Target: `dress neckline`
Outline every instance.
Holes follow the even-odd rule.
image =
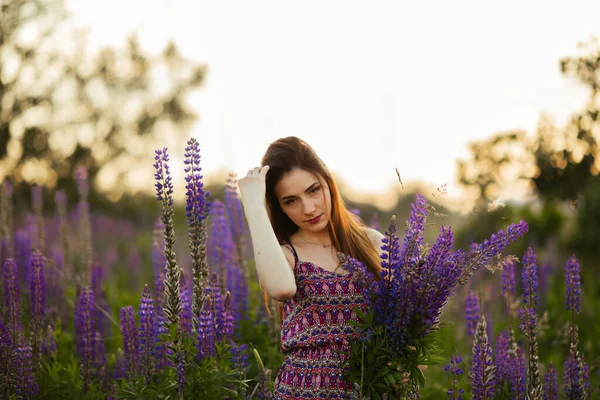
[[[326,269],[316,264],[309,261],[304,261],[298,260],[297,263],[300,264],[308,264],[321,271],[329,274],[341,277],[352,275],[349,272],[345,273],[339,273],[332,271]]]

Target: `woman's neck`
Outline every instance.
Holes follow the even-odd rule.
[[[302,230],[298,230],[297,235],[301,241],[317,245],[331,245],[331,239],[328,231],[324,230],[320,232],[307,232]]]

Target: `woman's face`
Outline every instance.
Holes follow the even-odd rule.
[[[331,197],[328,185],[324,179],[312,173],[302,169],[296,168],[283,176],[275,186],[275,194],[284,213],[301,229],[312,232],[318,232],[326,228],[329,222],[331,213]]]

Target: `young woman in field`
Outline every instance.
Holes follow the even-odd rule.
[[[355,306],[366,312],[365,300],[360,288],[342,267],[338,256],[340,252],[358,259],[378,276],[381,269],[380,256],[383,235],[359,222],[346,208],[328,169],[310,146],[299,138],[288,137],[272,142],[262,159],[262,166],[249,171],[238,183],[251,235],[258,277],[261,286],[270,298],[282,303],[281,348],[286,356],[275,380],[275,399],[343,399],[352,397],[353,388],[351,383],[342,378],[342,364],[349,354],[349,343],[357,334],[356,329],[349,322],[356,319]]]

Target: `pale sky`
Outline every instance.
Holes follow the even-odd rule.
[[[492,2],[478,1],[292,1],[104,0],[72,0],[78,23],[91,26],[90,38],[94,44],[121,45],[128,31],[139,31],[141,44],[150,51],[160,50],[168,39],[174,39],[186,57],[208,64],[207,84],[191,99],[191,106],[201,117],[190,133],[200,141],[203,168],[207,176],[223,168],[241,175],[258,163],[268,144],[279,137],[297,135],[312,145],[331,170],[358,191],[382,193],[398,183],[394,167],[401,172],[404,183],[424,181],[436,186],[446,183],[450,194],[457,195],[456,160],[468,156],[466,144],[504,130],[525,129],[532,135],[541,113],[550,113],[560,124],[583,106],[589,94],[573,80],[561,77],[558,62],[561,57],[577,54],[577,43],[600,35],[600,1],[500,1]]]

